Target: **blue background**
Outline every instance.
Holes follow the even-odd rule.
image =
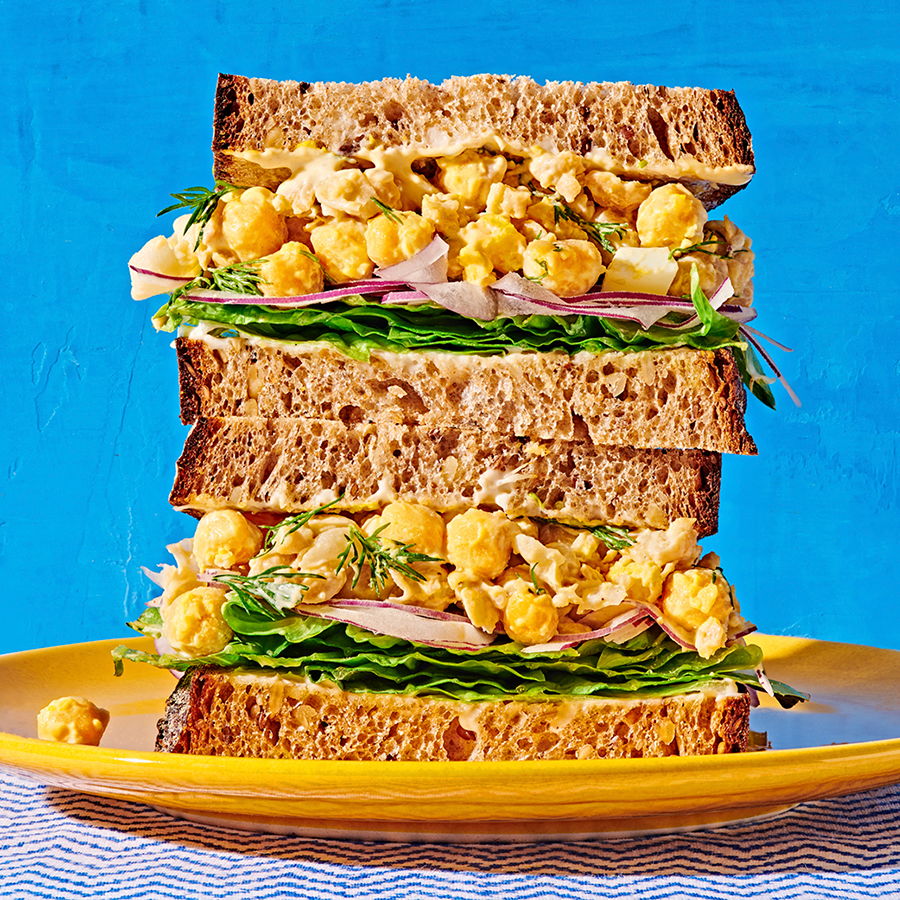
[[[279,3],[274,10],[243,0],[13,3],[1,0],[3,74],[0,78],[0,182],[3,194],[0,407],[3,485],[0,503],[0,652],[122,635],[151,592],[139,569],[164,560],[163,545],[190,532],[191,522],[165,501],[186,431],[178,422],[176,371],[168,336],[155,334],[149,322],[156,301],[131,302],[126,267],[130,254],[169,225],[153,218],[173,190],[211,182],[211,113],[217,71],[284,79],[355,81],[410,74],[429,79],[488,71],[530,75],[537,79],[611,80],[735,89],[753,133],[758,175],[724,210],[755,239],[757,326],[795,351],[776,356],[804,405],[798,411],[779,387],[777,413],[753,401],[747,418],[761,456],[725,460],[719,535],[705,544],[720,553],[747,615],[767,631],[900,648],[897,582],[898,281],[900,17],[885,0],[866,5],[802,0],[745,4],[649,0],[630,5],[589,2],[431,3],[394,0],[333,4]]]

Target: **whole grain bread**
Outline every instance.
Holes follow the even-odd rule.
[[[587,698],[556,702],[504,701],[469,703],[444,698],[346,692],[275,674],[202,667],[183,677],[168,701],[165,717],[160,721],[157,751],[204,755],[321,760],[367,760],[452,761],[568,759],[682,756],[746,751],[749,733],[749,698],[732,690],[718,695],[697,693],[661,699],[613,700]]]
[[[751,137],[742,111],[732,91],[610,83],[550,82],[542,86],[529,78],[487,74],[451,78],[438,85],[410,77],[360,83],[276,81],[221,74],[216,93],[213,146],[216,177],[242,186],[261,185],[273,189],[290,175],[289,169],[266,169],[231,155],[236,151],[292,148],[308,140],[337,153],[351,155],[368,139],[387,146],[412,145],[443,147],[491,134],[522,148],[537,145],[554,152],[569,150],[581,155],[601,151],[613,159],[616,172],[637,177],[686,182],[710,209],[745,186],[697,176],[698,166],[735,171],[748,180],[755,169]]]
[[[312,509],[342,494],[340,508],[355,510],[375,509],[396,499],[418,503],[443,512],[477,506],[503,509],[510,515],[540,516],[586,523],[605,523],[636,527],[665,527],[677,517],[694,517],[699,535],[713,534],[717,526],[721,457],[716,453],[694,450],[641,450],[592,444],[588,441],[527,440],[483,431],[395,424],[348,424],[332,420],[245,417],[199,418],[188,436],[169,501],[176,507],[197,515],[213,509],[232,508],[250,512],[295,513]]]
[[[743,424],[746,396],[735,360],[729,350],[702,351],[685,348],[592,354],[518,353],[490,357],[441,353],[394,353],[373,351],[367,361],[350,358],[327,344],[294,345],[244,341],[237,338],[211,341],[177,338],[182,420],[187,425],[200,417],[257,416],[268,418],[315,418],[352,423],[402,424],[438,428],[480,429],[536,439],[587,440],[597,444],[650,448],[703,449],[723,453],[756,454],[756,446]]]

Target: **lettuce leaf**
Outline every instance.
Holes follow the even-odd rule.
[[[366,360],[373,350],[382,349],[396,352],[433,350],[454,353],[497,355],[513,351],[560,352],[573,355],[579,352],[631,351],[680,346],[709,350],[731,348],[743,374],[753,370],[743,358],[749,347],[740,337],[738,324],[713,309],[697,285],[692,298],[701,323],[686,330],[677,330],[657,325],[645,330],[633,322],[582,315],[567,316],[531,315],[485,321],[467,318],[429,303],[413,307],[386,306],[359,295],[317,307],[282,309],[254,304],[230,305],[192,301],[182,298],[170,299],[153,317],[157,328],[167,331],[202,321],[218,326],[221,334],[263,338],[286,343],[326,342],[353,359]],[[774,408],[771,392],[754,390],[754,394]]]
[[[655,627],[623,644],[594,640],[564,651],[523,654],[521,644],[504,639],[474,652],[431,647],[396,638],[374,634],[356,626],[300,615],[268,620],[248,612],[232,594],[222,613],[235,632],[233,640],[220,652],[196,659],[148,653],[120,646],[113,653],[119,675],[125,659],[181,671],[202,665],[280,670],[318,682],[330,682],[347,691],[433,695],[473,702],[509,697],[535,701],[580,697],[668,696],[700,689],[726,677],[758,689],[759,683],[753,670],[762,662],[762,651],[754,645],[725,647],[708,660],[678,646]],[[146,614],[131,625],[144,634],[155,634],[157,619]],[[784,695],[803,697],[787,688]]]

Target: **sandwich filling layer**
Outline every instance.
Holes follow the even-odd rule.
[[[703,204],[684,184],[625,179],[570,151],[510,150],[493,140],[479,146],[444,150],[374,147],[348,156],[311,144],[290,150],[244,151],[287,176],[274,191],[262,186],[238,187],[219,181],[213,190],[197,188],[173,196],[190,212],[177,218],[171,236],[153,238],[129,261],[135,300],[170,291],[172,296],[153,319],[159,329],[174,330],[181,324],[212,323],[213,331],[292,342],[326,341],[351,356],[364,359],[374,349],[502,354],[515,350],[568,353],[639,350],[656,347],[733,348],[745,382],[766,403],[774,402],[743,324],[752,319],[753,255],[749,238],[727,218],[711,222]]]
[[[272,667],[347,690],[445,696],[470,702],[508,697],[534,701],[579,696],[614,697],[669,696],[704,689],[727,677],[752,688],[770,684],[761,673],[761,651],[742,639],[754,629],[743,617],[715,554],[703,555],[691,520],[678,520],[664,530],[566,526],[536,518],[518,519],[476,508],[445,516],[416,504],[392,503],[375,515],[347,515],[326,508],[286,519],[265,532],[238,511],[214,511],[199,521],[194,537],[171,547],[177,565],[164,565],[155,579],[164,591],[133,626],[158,640],[157,656],[122,648],[115,655],[184,671],[198,665]]]

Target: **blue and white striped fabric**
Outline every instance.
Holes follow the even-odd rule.
[[[158,900],[301,897],[356,900],[506,898],[521,900],[624,898],[814,900],[826,898],[900,898],[900,788],[890,788],[844,798],[807,804],[769,820],[684,834],[576,843],[496,845],[429,845],[347,842],[252,834],[190,824],[143,806],[44,788],[8,777],[0,780],[0,898],[152,898]]]

